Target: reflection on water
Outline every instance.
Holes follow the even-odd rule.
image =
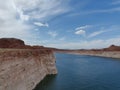
[[[46,77],[35,89],[36,90],[120,90],[120,59],[105,58],[101,57],[85,56],[78,55],[62,54],[56,54],[57,63],[56,63],[58,71],[58,75],[51,75]]]

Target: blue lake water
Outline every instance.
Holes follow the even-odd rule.
[[[47,76],[39,85],[38,84],[35,90],[120,90],[120,59],[116,59],[100,57],[88,56],[77,55],[65,54],[55,54],[56,56],[56,65],[58,70],[58,74],[56,75]]]

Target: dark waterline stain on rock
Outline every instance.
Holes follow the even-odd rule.
[[[52,82],[54,83],[57,76],[58,75],[48,75],[35,87],[36,88],[32,90],[45,90],[48,89],[46,90],[50,89],[47,87],[49,86],[53,83]]]

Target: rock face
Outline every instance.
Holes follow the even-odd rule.
[[[120,51],[120,46],[111,45],[110,47],[104,49],[102,50],[109,51]]]
[[[1,38],[0,41],[0,48],[19,48],[25,46],[24,41],[20,40],[21,39],[9,38]]]
[[[52,74],[56,74],[57,72],[55,64],[55,58],[52,51],[48,50],[21,50],[23,49],[15,50],[8,50],[2,49],[4,50],[0,50],[0,90],[30,90],[34,89],[37,84],[47,75]]]
[[[78,51],[73,53],[78,54],[85,55],[96,56],[104,57],[115,58],[120,58],[120,51]]]
[[[44,48],[40,46],[32,46],[26,45],[25,46],[24,41],[18,39],[10,38],[3,38],[1,39],[0,40],[0,75],[0,90],[33,90],[38,83],[47,75],[53,74],[57,74],[57,70],[55,64],[55,58],[52,50],[46,48],[42,49]]]
[[[16,49],[47,49],[42,46],[35,46],[25,45],[24,41],[20,40],[21,39],[11,38],[0,38],[0,48],[7,48],[11,49],[9,48]]]

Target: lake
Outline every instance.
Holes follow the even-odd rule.
[[[65,54],[55,54],[56,56],[56,65],[58,70],[58,74],[56,75],[51,75],[46,77],[35,89],[36,90],[120,90],[120,59],[116,59],[100,57],[88,56],[79,55]]]

